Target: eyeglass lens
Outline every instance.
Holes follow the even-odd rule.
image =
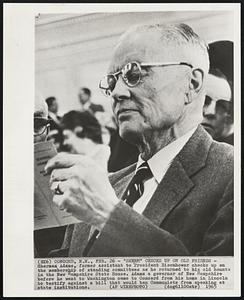
[[[45,131],[46,127],[48,124],[49,123],[48,120],[40,118],[34,118],[34,133],[37,134],[41,134]]]
[[[134,86],[139,82],[141,75],[141,71],[139,65],[137,63],[133,62],[126,65],[122,70],[123,79],[124,79],[126,83],[130,86]]]
[[[124,66],[121,71],[124,82],[130,87],[132,87],[136,85],[140,81],[141,75],[141,70],[139,65],[135,62],[131,63],[129,63]],[[118,78],[119,75],[109,74],[101,81],[100,86],[101,88],[107,96],[111,95],[111,94],[114,89],[117,82]]]

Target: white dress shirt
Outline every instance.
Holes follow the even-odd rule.
[[[174,141],[159,151],[147,161],[148,164],[153,175],[153,177],[149,179],[144,182],[144,191],[142,195],[133,206],[133,209],[139,213],[143,212],[149,202],[159,183],[160,183],[171,164],[173,160],[181,150],[193,134],[197,127],[195,127],[184,135]],[[136,169],[145,161],[139,156]]]
[[[61,122],[58,120],[58,116],[52,112],[50,111],[48,112],[49,116],[50,117],[51,117],[55,123],[59,124]]]

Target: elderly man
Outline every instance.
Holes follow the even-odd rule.
[[[202,119],[202,111],[205,98],[205,76],[208,72],[209,64],[208,52],[205,43],[185,24],[178,25],[146,25],[133,28],[124,34],[116,48],[109,67],[108,74],[100,83],[100,88],[113,100],[113,110],[118,122],[121,137],[137,146],[140,151],[138,162],[113,174],[108,178],[106,173],[87,158],[74,155],[58,155],[49,161],[45,170],[51,173],[51,189],[57,192],[52,200],[61,208],[70,212],[83,222],[69,228],[61,252],[56,251],[55,255],[84,256],[118,256],[233,255],[233,150],[231,146],[214,142],[209,134],[199,125]]]

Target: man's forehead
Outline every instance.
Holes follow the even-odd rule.
[[[109,71],[114,72],[118,71],[119,70],[127,63],[134,61],[141,62],[145,60],[145,58],[147,50],[147,46],[145,45],[136,45],[133,43],[127,44],[123,43],[117,48],[116,49],[110,63],[109,67]]]
[[[136,61],[137,62],[144,62],[145,60],[145,56],[142,50],[141,52],[140,49],[136,49],[138,50],[126,51],[122,52],[118,54],[114,55],[110,63],[109,68],[109,73],[113,73],[118,71],[125,65],[130,62]]]
[[[120,70],[126,63],[134,61],[147,63],[152,62],[157,62],[159,61],[164,62],[168,61],[175,60],[177,56],[177,52],[172,53],[172,45],[167,44],[162,42],[158,33],[152,32],[145,32],[144,34],[138,33],[131,34],[125,37],[116,48],[110,64],[108,69],[108,73],[113,73]]]
[[[231,89],[229,83],[223,78],[218,77],[211,74],[208,74],[207,80],[206,83],[206,92],[207,94],[211,99],[216,101],[222,99],[228,101],[232,100],[231,99]]]
[[[143,62],[149,60],[151,51],[155,46],[156,41],[158,41],[158,37],[152,32],[145,32],[144,34],[140,32],[132,32],[126,35],[120,42],[116,48],[110,64],[109,70],[114,72],[124,66],[126,63],[134,61]]]

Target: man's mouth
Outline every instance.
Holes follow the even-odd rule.
[[[138,110],[137,109],[133,109],[125,108],[127,109],[122,109],[118,110],[117,115],[118,118],[124,115],[130,114],[130,113],[134,112],[138,112]]]

